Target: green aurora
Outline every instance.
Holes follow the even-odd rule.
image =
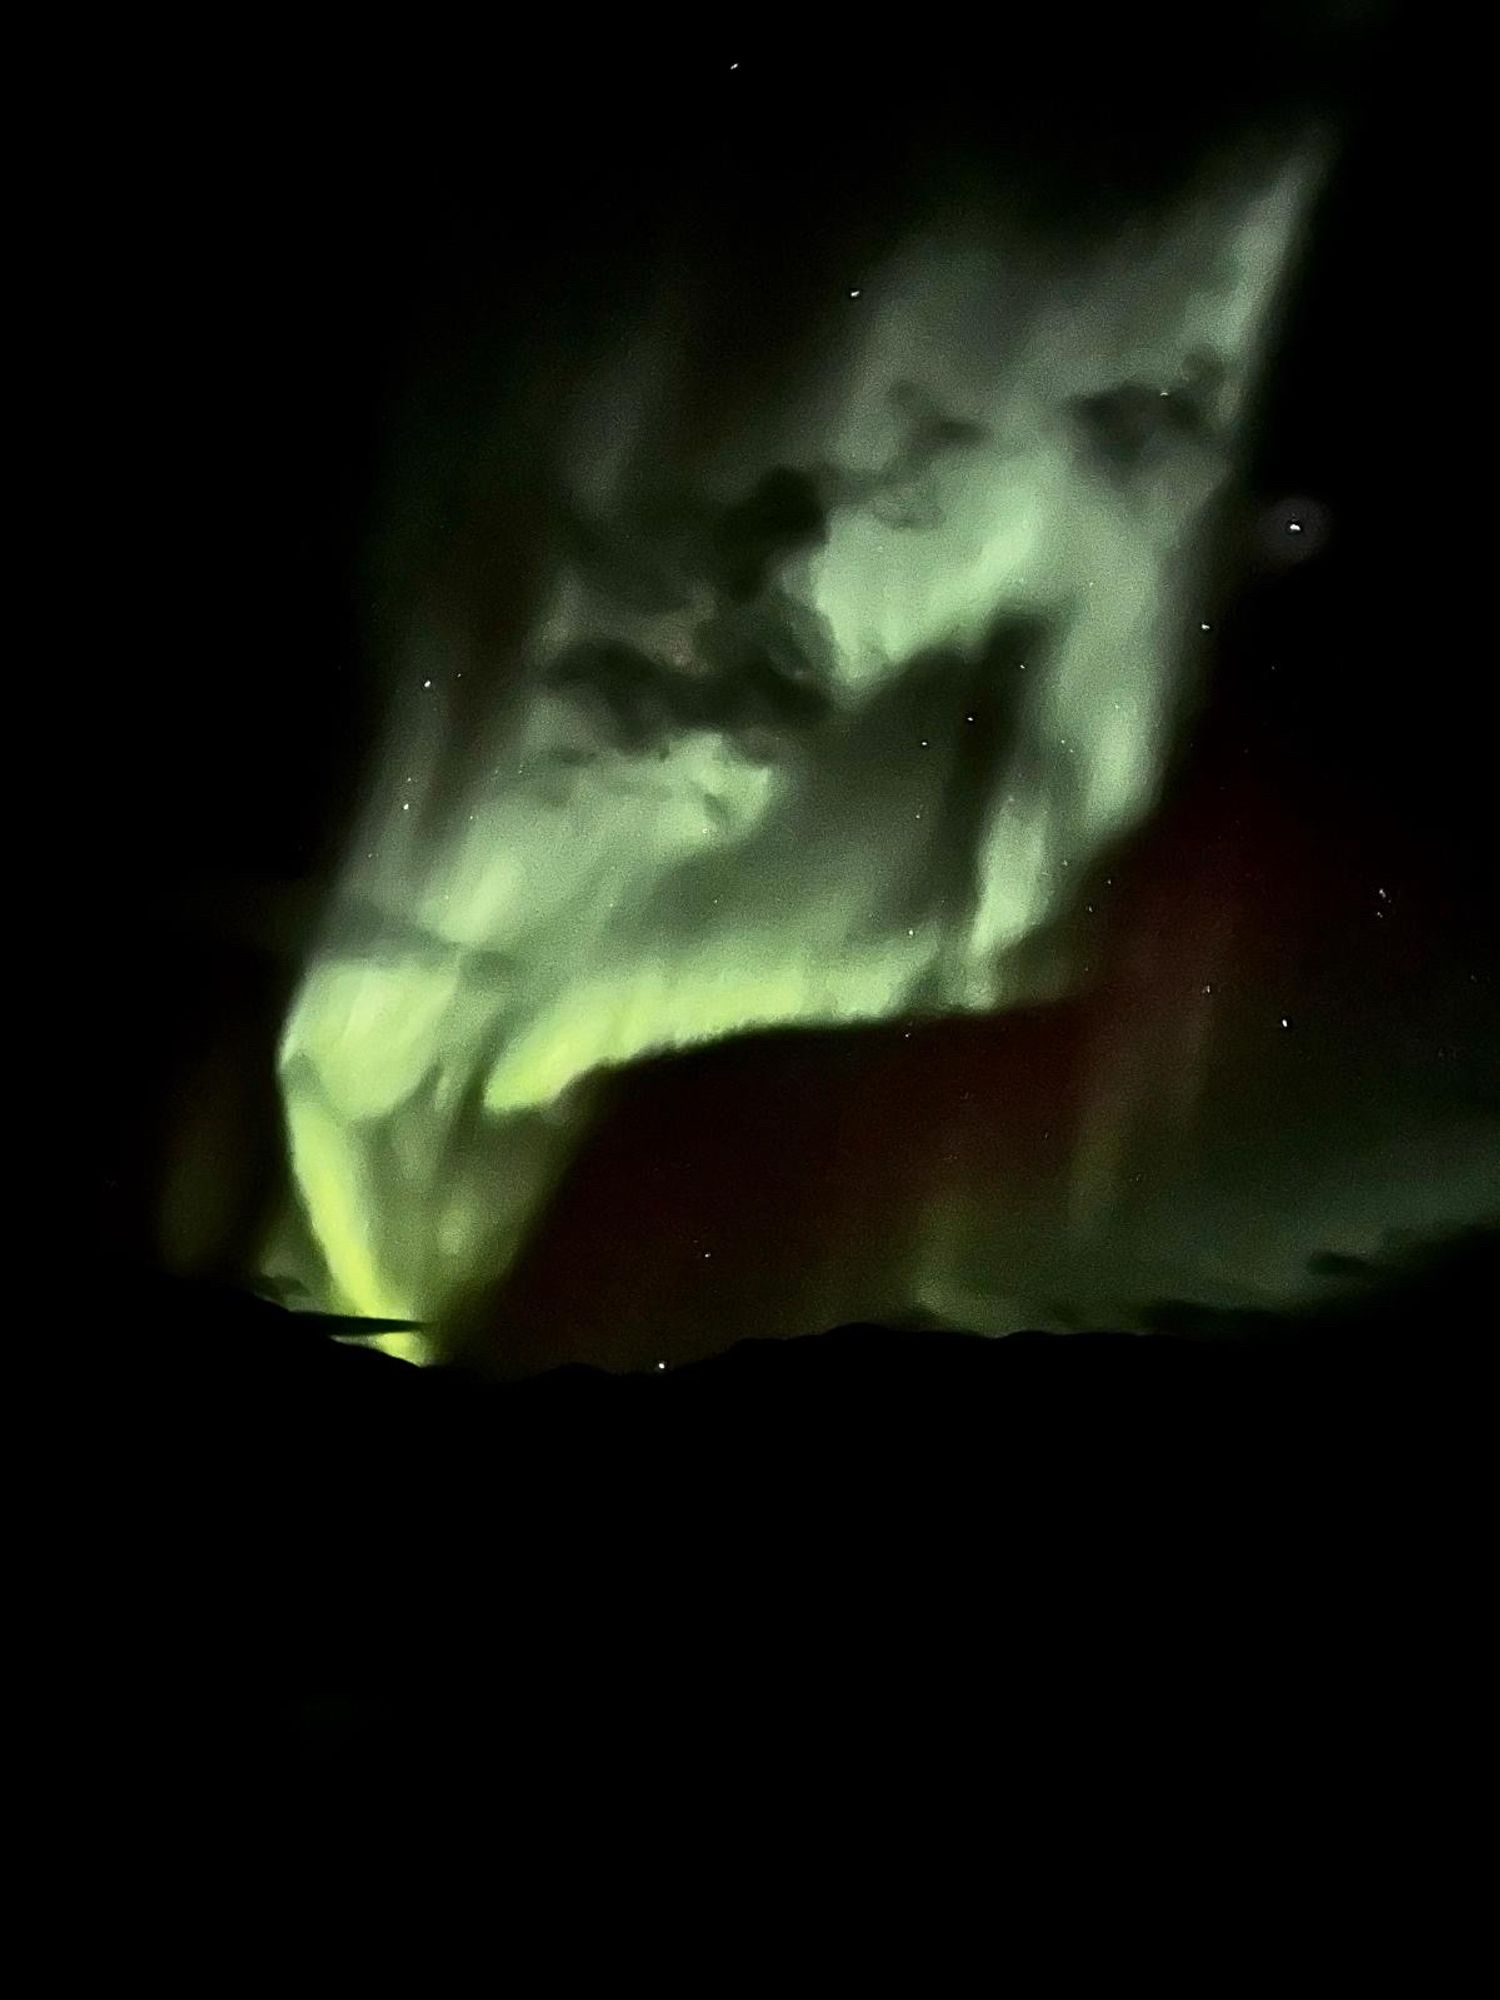
[[[1185,198],[1106,242],[1052,242],[975,206],[914,230],[837,295],[804,370],[740,422],[714,418],[712,373],[696,364],[710,302],[690,271],[673,266],[555,392],[548,372],[498,391],[454,450],[465,479],[456,588],[404,554],[444,470],[415,427],[392,441],[378,646],[392,662],[389,720],[333,901],[284,1027],[279,1061],[297,1204],[265,1250],[265,1269],[298,1279],[318,1307],[444,1324],[473,1290],[505,1278],[593,1117],[600,1078],[647,1057],[782,1025],[854,1025],[925,1013],[990,1013],[1068,995],[1089,979],[1081,910],[1118,843],[1150,817],[1197,677],[1220,510],[1232,487],[1323,162],[1315,147],[1227,176],[1221,161]],[[537,509],[574,525],[549,543],[543,586],[499,640],[465,612],[463,565],[528,563],[485,485],[522,486],[544,464]],[[788,475],[809,503],[805,532],[776,525],[747,582],[714,568],[715,524],[735,519],[754,545],[754,498]],[[909,1273],[913,1301],[940,1283],[948,1231],[935,1225]],[[547,413],[545,445],[515,443],[528,397]],[[1097,1149],[1075,1163],[1080,1217],[1102,1170]]]

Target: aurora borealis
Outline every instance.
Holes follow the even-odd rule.
[[[236,999],[193,1002],[142,1204],[176,1261],[206,1261],[330,1309],[416,1319],[483,1360],[585,1358],[621,1366],[867,1314],[933,1316],[989,1330],[1114,1319],[1166,1290],[1229,1301],[1289,1291],[1309,1252],[1482,1213],[1495,1179],[1487,1112],[1453,1108],[1432,1075],[1481,1070],[1487,968],[1430,884],[1460,876],[1377,818],[1306,804],[1295,759],[1397,811],[1398,755],[1344,761],[1294,704],[1352,712],[1364,697],[1330,612],[1295,610],[1330,575],[1346,604],[1375,592],[1339,576],[1362,496],[1298,454],[1287,402],[1356,122],[1334,88],[1292,102],[1277,41],[1230,106],[1098,78],[1057,83],[1036,54],[1010,101],[874,64],[781,71],[766,57],[590,77],[571,146],[543,172],[483,123],[427,170],[376,140],[350,151],[299,267],[271,265],[263,310],[294,358],[326,315],[327,362],[284,424],[290,450],[245,489],[244,584],[216,615],[239,639],[224,713],[268,715],[180,807],[170,782],[137,785],[172,829],[152,878],[174,934],[223,938]],[[283,617],[256,540],[279,513],[337,523],[349,563],[318,585],[325,621]],[[256,1159],[230,1225],[201,1215],[204,1187],[240,1150]],[[245,800],[316,833],[280,863]],[[192,848],[177,827],[191,813],[243,829]],[[365,234],[318,275],[345,212]],[[224,1135],[254,1104],[255,1145]]]
[[[153,1671],[77,1701],[84,1787],[141,1770],[153,1821],[254,1831],[302,1913],[367,1858],[393,1801],[417,1828],[451,1781],[501,1862],[502,1914],[612,1909],[625,1882],[659,1942],[733,1890],[753,1922],[880,1882],[938,1886],[933,1829],[959,1834],[941,1900],[988,1919],[1018,1847],[1103,1805],[1153,1863],[1182,1842],[1254,1896],[1237,1933],[1324,1909],[1341,1964],[1368,1908],[1384,1970],[1393,1909],[1440,1954],[1461,1866],[1407,1835],[1476,1764],[1462,1687],[1483,1592],[1474,1446],[1500,1275],[1500,677],[1492,668],[1486,384],[1459,86],[1476,67],[1453,18],[1391,0],[1148,0],[972,13],[574,11],[92,18],[22,79],[43,113],[16,195],[53,254],[23,298],[44,323],[43,489],[21,488],[23,519],[58,546],[12,678],[13,1074],[41,1091],[63,1171],[22,1174],[62,1224],[45,1276],[68,1407],[50,1465],[66,1601]]]
[[[608,349],[571,390],[548,454],[548,487],[594,520],[593,561],[555,557],[529,624],[496,661],[431,600],[403,601],[403,675],[329,922],[286,1025],[281,1060],[298,1193],[327,1266],[330,1306],[439,1319],[457,1289],[498,1277],[587,1110],[589,1077],[638,1059],[783,1024],[825,1025],[1034,1001],[1018,953],[1045,927],[1066,925],[1094,865],[1151,808],[1195,647],[1214,523],[1317,170],[1300,154],[1263,179],[1191,188],[1174,210],[1109,243],[1058,249],[959,207],[936,233],[896,242],[831,335],[821,329],[811,381],[788,369],[780,399],[714,442],[693,368],[700,284],[678,267],[656,310],[611,328]],[[484,1145],[505,1158],[508,1130],[547,1116],[556,1139],[466,1209],[452,1143],[463,1106],[478,1100]],[[450,698],[464,672],[498,691],[456,752]],[[822,699],[737,716],[757,677]],[[806,480],[806,522],[783,494],[755,513],[755,494],[783,466]],[[913,449],[909,381],[954,442]],[[1131,392],[1156,406],[1122,446],[1111,406]],[[1063,992],[1079,975],[1075,942],[1046,975]],[[643,684],[620,693],[607,676],[623,660]],[[1206,391],[1192,372],[1205,353],[1218,368]],[[418,475],[393,468],[399,505]],[[693,532],[731,553],[693,555]]]

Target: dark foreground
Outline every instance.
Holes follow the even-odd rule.
[[[1243,1321],[1165,1308],[1161,1334],[1009,1338],[853,1326],[796,1342],[745,1344],[709,1363],[641,1378],[570,1371],[500,1389],[335,1343],[274,1306],[153,1284],[115,1289],[130,1330],[92,1343],[85,1393],[104,1386],[104,1629],[148,1667],[155,1725],[214,1784],[270,1787],[295,1846],[436,1767],[494,1771],[509,1814],[552,1833],[580,1809],[634,1812],[665,1787],[689,1786],[704,1829],[800,1820],[807,1786],[829,1786],[842,1824],[917,1796],[951,1819],[1039,1776],[1057,1803],[1124,1757],[1220,1792],[1274,1766],[1378,1813],[1471,1756],[1462,1696],[1478,1621],[1476,1430],[1497,1237],[1480,1233],[1298,1321]]]

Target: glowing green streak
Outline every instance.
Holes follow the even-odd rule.
[[[504,1270],[588,1113],[577,1086],[599,1069],[774,1023],[871,1021],[907,1007],[918,984],[952,1008],[992,1008],[1025,998],[1014,949],[1063,910],[1086,865],[1152,809],[1198,607],[1194,593],[1314,168],[1298,159],[1263,187],[1211,190],[1165,223],[1084,259],[997,242],[994,218],[958,218],[948,236],[912,244],[864,288],[869,309],[850,321],[838,379],[808,408],[768,412],[760,434],[692,469],[701,486],[731,496],[772,463],[878,466],[893,448],[890,384],[906,377],[987,435],[933,475],[937,525],[912,530],[862,506],[842,506],[799,587],[827,624],[841,665],[842,709],[775,769],[750,762],[717,731],[681,734],[665,759],[627,757],[598,740],[582,710],[539,696],[495,715],[488,754],[450,769],[444,691],[475,657],[422,603],[412,605],[409,681],[349,853],[342,906],[310,964],[283,1034],[283,1080],[296,1186],[325,1264],[322,1303],[344,1311],[432,1318],[464,1287]],[[883,758],[861,748],[861,715],[908,662],[936,647],[970,654],[1001,611],[1045,613],[1059,634],[1050,656],[1016,666],[1014,746],[980,833],[981,893],[962,930],[889,920],[890,892],[918,869],[924,821],[940,809],[939,765],[965,718],[943,717],[943,738],[891,741]],[[1184,442],[1122,483],[1088,460],[1067,413],[1076,400],[1125,382],[1176,383],[1187,355],[1208,348],[1226,367],[1211,436]],[[578,419],[572,490],[604,505],[658,385],[672,394],[676,349],[647,329],[620,349]],[[600,624],[572,581],[561,576],[528,648],[540,660]],[[664,657],[690,656],[692,624],[666,615],[622,635]],[[490,1140],[457,1139],[462,1104],[481,1102]],[[562,790],[557,751],[589,752],[587,772]],[[440,799],[454,831],[432,837],[422,808]],[[712,879],[719,888],[679,920],[676,900]]]

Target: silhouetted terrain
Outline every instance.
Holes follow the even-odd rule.
[[[609,1759],[741,1758],[768,1731],[783,1754],[884,1704],[882,1759],[954,1732],[958,1754],[1017,1675],[1042,1675],[1049,1709],[1081,1699],[1096,1728],[1104,1690],[1149,1682],[1181,1719],[1224,1703],[1302,1707],[1332,1656],[1347,1662],[1392,1618],[1366,1692],[1462,1605],[1478,1358],[1492,1322],[1500,1232],[1480,1231],[1377,1270],[1338,1268],[1355,1290],[1278,1321],[1165,1307],[1176,1334],[1017,1335],[997,1342],[939,1329],[845,1327],[791,1342],[747,1342],[706,1363],[630,1377],[571,1367],[506,1388],[340,1344],[272,1304],[147,1281],[119,1282],[93,1306],[112,1395],[106,1414],[125,1461],[106,1535],[122,1535],[131,1630],[221,1642],[230,1695],[216,1725],[270,1750],[270,1768],[354,1797],[432,1751],[499,1758],[527,1797],[549,1793],[563,1767],[592,1783]]]

